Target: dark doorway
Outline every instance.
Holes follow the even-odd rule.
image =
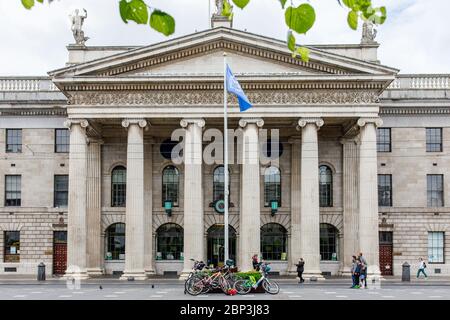
[[[379,247],[380,253],[379,251],[380,268],[381,274],[385,276],[389,276],[393,275],[393,232],[381,231],[379,234]]]
[[[64,275],[67,268],[67,231],[54,231],[53,250],[53,275]]]
[[[207,259],[208,265],[213,264],[215,267],[224,265],[224,225],[215,224],[208,229],[207,244]],[[229,258],[235,262],[236,250],[236,232],[233,227],[229,226]]]

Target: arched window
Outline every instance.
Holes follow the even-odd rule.
[[[338,243],[339,245],[338,236],[339,232],[337,228],[332,225],[324,223],[320,223],[320,248],[321,260],[336,261],[338,260]]]
[[[333,190],[332,171],[328,166],[324,165],[323,165],[319,167],[319,185],[320,207],[332,207],[333,205]]]
[[[264,178],[264,197],[265,207],[271,207],[271,201],[278,201],[278,207],[281,207],[281,176],[279,168],[272,166],[265,169]]]
[[[125,260],[125,223],[116,223],[109,226],[106,230],[106,260]]]
[[[126,203],[126,168],[122,166],[117,166],[112,170],[111,187],[111,207],[124,207]]]
[[[264,260],[287,260],[287,230],[282,226],[278,224],[274,223],[268,223],[261,227],[261,250],[262,256]]]
[[[175,166],[169,165],[163,170],[162,185],[162,206],[164,206],[165,201],[172,201],[173,206],[178,206],[179,186],[179,174],[178,170]]]
[[[168,223],[161,226],[157,229],[157,249],[156,260],[181,260],[183,253],[183,240],[184,232],[182,227],[176,224]]]
[[[222,200],[224,199],[224,191],[225,193],[224,187],[225,181],[224,166],[219,166],[215,168],[213,175],[213,201]],[[228,189],[230,189],[230,175],[229,173],[228,185]]]

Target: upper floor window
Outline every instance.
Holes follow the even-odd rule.
[[[379,175],[378,176],[378,205],[381,206],[388,206],[388,207],[392,206],[392,175],[388,174],[381,174]]]
[[[225,184],[225,174],[224,166],[219,166],[215,168],[213,175],[213,201],[224,200],[225,190],[224,186]],[[228,189],[230,189],[230,179],[228,179]]]
[[[19,175],[6,175],[5,178],[5,206],[21,206],[21,176]]]
[[[20,231],[5,231],[4,234],[4,262],[19,262],[20,260]]]
[[[126,168],[122,166],[118,166],[113,169],[112,173],[111,184],[111,193],[112,197],[111,202],[112,207],[124,207],[126,203]]]
[[[67,153],[69,152],[70,142],[70,133],[68,129],[56,129],[55,132],[55,152],[58,153]]]
[[[377,151],[380,152],[391,152],[391,128],[378,128],[377,131]]]
[[[328,166],[324,165],[323,165],[319,167],[319,191],[320,207],[332,207],[333,205],[333,182],[332,171]]]
[[[68,175],[55,175],[54,178],[54,207],[67,207],[68,203]]]
[[[21,153],[22,151],[22,130],[20,129],[6,129],[6,152],[9,153]]]
[[[426,131],[426,151],[429,152],[442,152],[442,128],[427,128]]]
[[[444,206],[443,195],[443,175],[438,174],[436,175],[427,175],[427,203],[428,207],[442,207]]]
[[[163,171],[162,184],[162,205],[163,207],[166,201],[172,201],[172,206],[178,206],[179,188],[179,174],[178,169],[174,166],[171,165],[166,167]]]
[[[272,166],[265,169],[264,178],[264,197],[265,207],[270,207],[272,201],[278,201],[278,207],[281,207],[281,174],[279,168],[275,167],[276,166]]]
[[[444,263],[444,242],[445,236],[444,232],[428,232],[428,261],[431,263]]]

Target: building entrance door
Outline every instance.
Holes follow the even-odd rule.
[[[208,265],[214,265],[214,267],[220,266],[224,266],[224,225],[215,224],[208,229],[207,242],[207,261]],[[233,227],[229,226],[229,258],[235,262],[236,250],[236,232]]]
[[[53,250],[53,275],[64,275],[67,268],[67,231],[54,231]]]
[[[381,274],[387,276],[393,275],[393,232],[380,231],[379,236],[379,242],[380,254],[379,252],[380,268]]]

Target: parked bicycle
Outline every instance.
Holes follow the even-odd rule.
[[[268,274],[271,268],[270,269],[269,263],[261,262],[260,267],[261,278],[255,283],[253,279],[244,279],[238,280],[234,283],[234,287],[238,294],[244,295],[249,293],[253,287],[255,289],[262,285],[266,293],[273,294],[279,294],[279,285],[275,281],[268,279]]]
[[[184,293],[186,294],[188,292],[187,290],[187,286],[188,280],[195,276],[199,274],[202,274],[203,276],[204,272],[203,269],[209,269],[203,261],[198,261],[194,259],[191,258],[190,260],[194,262],[194,265],[185,282],[185,289]]]

